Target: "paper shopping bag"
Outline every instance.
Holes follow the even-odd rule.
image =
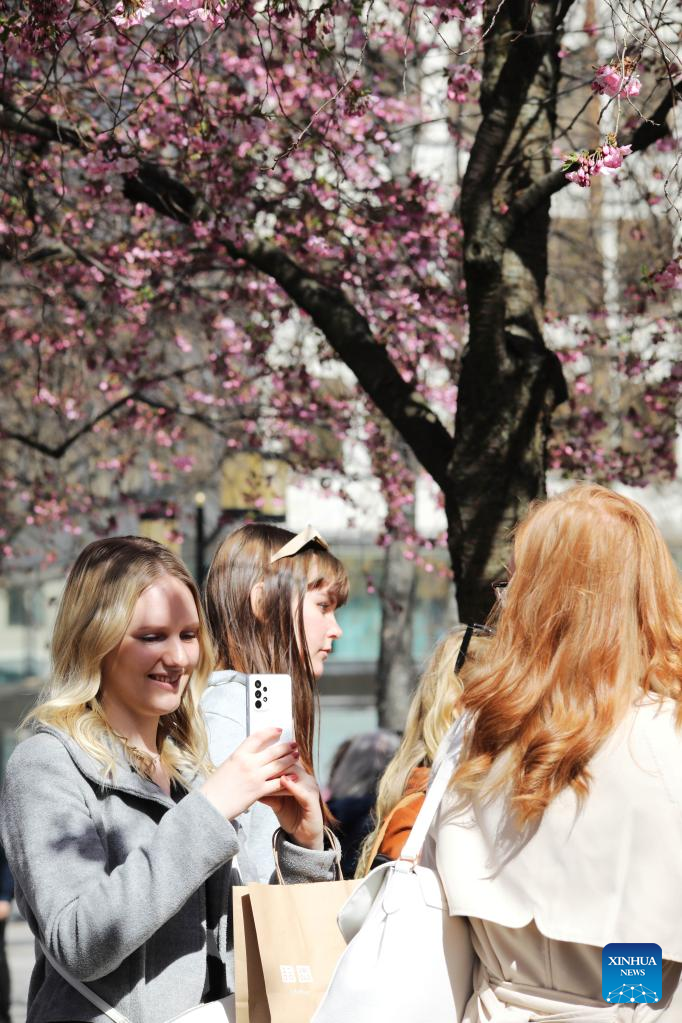
[[[237,1023],[308,1023],[325,993],[338,959],[346,946],[337,924],[338,912],[359,882],[351,880],[285,885],[253,884],[235,889],[234,901]]]
[[[255,926],[248,886],[234,886],[233,891],[233,915],[235,971],[236,1017],[237,1023],[270,1023],[270,1016]]]

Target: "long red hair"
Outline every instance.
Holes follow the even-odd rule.
[[[464,690],[460,706],[476,715],[474,729],[454,781],[462,789],[485,795],[502,786],[509,788],[513,808],[520,824],[537,819],[557,793],[569,785],[583,798],[589,790],[589,761],[638,697],[651,693],[677,701],[677,723],[682,724],[682,594],[679,575],[660,532],[646,511],[636,502],[598,485],[577,485],[556,498],[534,504],[515,532],[512,572],[503,605],[494,613],[495,636],[485,644],[476,660],[463,668]]]

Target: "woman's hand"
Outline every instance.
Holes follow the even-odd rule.
[[[261,801],[272,808],[278,819],[281,827],[297,844],[305,848],[320,850],[324,849],[323,823],[319,789],[314,778],[297,765],[296,771],[289,771],[280,777],[280,794],[261,797]]]
[[[255,732],[240,744],[203,784],[200,790],[222,815],[231,820],[237,817],[259,799],[282,792],[281,776],[297,763],[299,755],[296,744],[290,742],[273,744],[281,734],[281,729],[270,728]]]

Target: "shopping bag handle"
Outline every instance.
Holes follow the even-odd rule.
[[[334,867],[335,869],[336,880],[344,880],[341,864],[341,847],[338,838],[328,826],[324,826],[323,831],[325,837],[330,847],[335,853]],[[283,885],[286,883],[283,876],[279,860],[279,838],[280,834],[287,835],[282,828],[277,828],[273,834],[272,839],[272,845],[276,876],[279,884]]]

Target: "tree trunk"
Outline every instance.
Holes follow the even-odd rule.
[[[514,217],[513,199],[548,174],[554,126],[558,71],[556,56],[558,2],[512,3],[503,7],[487,42],[481,97],[482,118],[463,184],[464,265],[470,321],[469,339],[460,374],[454,445],[445,495],[449,526],[449,540],[461,620],[484,621],[495,600],[490,583],[505,572],[511,530],[533,499],[544,496],[546,438],[553,408],[567,397],[560,362],[544,343],[542,332],[544,310],[550,201],[548,197],[523,216]],[[526,35],[517,35],[510,54],[510,41],[523,26]]]
[[[395,541],[386,548],[383,578],[380,592],[382,612],[380,653],[377,672],[379,726],[402,732],[416,682],[414,662],[412,656],[414,611],[415,607],[417,575],[414,557],[404,556],[415,553],[405,542]],[[399,452],[415,484],[419,466],[416,457],[397,432],[390,429],[390,448]],[[405,493],[405,503],[401,508],[410,529],[414,530],[416,493],[414,484],[409,492]]]
[[[381,646],[377,674],[379,727],[403,732],[409,705],[416,681],[412,652],[413,626],[416,590],[416,572],[414,561],[404,557],[406,546],[403,542],[393,542],[386,550],[381,594],[382,602]]]

